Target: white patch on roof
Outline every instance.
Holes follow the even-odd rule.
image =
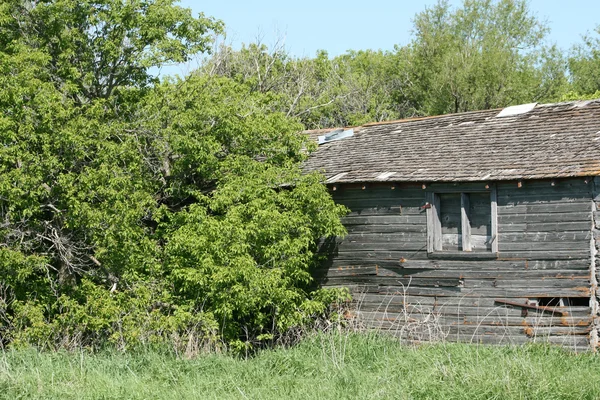
[[[579,100],[581,101],[576,101],[574,102],[574,106],[580,108],[580,107],[584,107],[594,101],[592,100]]]
[[[395,174],[397,173],[395,172],[384,172],[376,177],[376,179],[381,180],[385,180]]]
[[[325,135],[319,136],[318,137],[318,143],[319,145],[333,141],[338,140],[340,140],[348,137],[353,136],[355,130],[351,129],[346,130],[342,129],[337,129],[335,130],[330,132]]]
[[[502,110],[498,115],[496,115],[497,118],[501,117],[505,117],[523,114],[529,112],[535,108],[537,104],[538,103],[527,103],[529,104],[525,104],[507,107]]]
[[[326,182],[329,183],[333,183],[335,182],[346,175],[347,175],[347,172],[342,172],[344,173],[339,173],[329,178]]]

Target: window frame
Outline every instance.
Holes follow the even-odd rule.
[[[498,249],[498,227],[497,190],[496,185],[490,184],[484,188],[476,187],[471,185],[457,186],[447,186],[431,187],[427,189],[426,198],[428,205],[426,210],[427,218],[427,251],[429,256],[444,255],[459,255],[467,257],[471,255],[474,257],[497,257]],[[469,193],[490,193],[491,221],[491,250],[487,251],[472,251],[470,236],[471,228],[468,211],[469,207]],[[461,193],[461,227],[463,250],[443,250],[442,236],[441,211],[441,207],[440,194],[447,193]],[[464,250],[465,242],[468,250]]]

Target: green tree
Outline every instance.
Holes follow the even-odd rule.
[[[335,126],[354,126],[369,122],[376,122],[399,118],[403,115],[404,109],[394,102],[393,95],[401,86],[401,82],[395,74],[395,60],[392,54],[380,51],[362,50],[360,51],[349,51],[332,59],[320,60],[321,64],[328,63],[319,67],[327,73],[321,73],[330,83],[326,85],[322,85],[324,89],[318,96],[315,101],[309,98],[307,104],[303,108],[309,111],[302,118],[306,125],[315,128]]]
[[[183,61],[199,51],[207,51],[209,34],[220,31],[221,23],[202,16],[194,19],[189,11],[164,0],[79,2],[66,0],[35,2],[10,1],[0,5],[0,202],[0,333],[3,341],[53,347],[100,346],[110,341],[122,347],[163,340],[182,346],[210,336],[241,346],[282,331],[323,310],[335,294],[312,289],[309,270],[315,263],[317,238],[344,231],[338,219],[344,210],[333,203],[318,175],[302,175],[298,166],[310,147],[298,133],[298,122],[272,110],[272,96],[226,78],[195,77],[157,82],[147,69],[172,61]]]
[[[222,23],[204,16],[192,17],[191,10],[175,5],[175,0],[45,0],[41,1],[7,0],[0,7],[0,46],[6,49],[19,42],[31,49],[43,51],[50,59],[46,67],[53,82],[62,92],[71,93],[81,101],[97,98],[109,98],[118,87],[143,87],[151,82],[152,76],[148,74],[148,68],[171,62],[185,62],[194,54],[208,50],[212,32],[221,33]]]
[[[380,51],[351,51],[331,59],[325,51],[319,51],[314,58],[297,58],[289,55],[281,44],[277,44],[271,49],[261,43],[251,43],[236,51],[228,46],[221,46],[215,54],[209,58],[197,73],[229,77],[237,82],[249,85],[252,89],[272,96],[272,109],[297,118],[309,129],[337,126],[357,125],[362,123],[398,118],[404,110],[393,101],[392,95],[399,85],[399,81],[394,75],[395,58],[391,54]]]
[[[576,97],[591,96],[596,98],[600,96],[600,26],[595,28],[594,35],[590,34],[583,37],[583,43],[574,46],[572,53],[569,59],[569,71],[574,93],[576,93]]]
[[[548,28],[531,13],[526,0],[465,0],[461,8],[452,9],[447,1],[442,0],[434,6],[420,13],[414,19],[414,39],[408,47],[396,49],[400,64],[405,68],[410,86],[397,98],[413,104],[416,114],[431,115],[503,107],[511,104],[550,100],[561,90],[560,86],[565,84],[564,71],[565,67],[557,50],[543,45]]]

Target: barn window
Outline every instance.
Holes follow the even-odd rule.
[[[498,253],[496,193],[494,186],[486,190],[474,191],[460,191],[456,190],[428,192],[427,227],[428,253],[462,253],[493,254]]]

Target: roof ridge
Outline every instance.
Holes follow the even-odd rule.
[[[326,133],[338,129],[360,129],[366,127],[380,126],[401,123],[426,120],[448,117],[454,116],[467,115],[496,111],[500,111],[510,106],[505,107],[476,110],[455,113],[451,113],[436,115],[411,117],[394,120],[369,122],[361,125],[348,126],[344,127],[337,127],[314,129],[301,131],[307,134]],[[569,104],[578,105],[583,103],[585,105],[595,102],[600,102],[600,98],[596,99],[582,100],[573,100],[550,103],[537,103],[533,110],[543,107],[564,106]]]

